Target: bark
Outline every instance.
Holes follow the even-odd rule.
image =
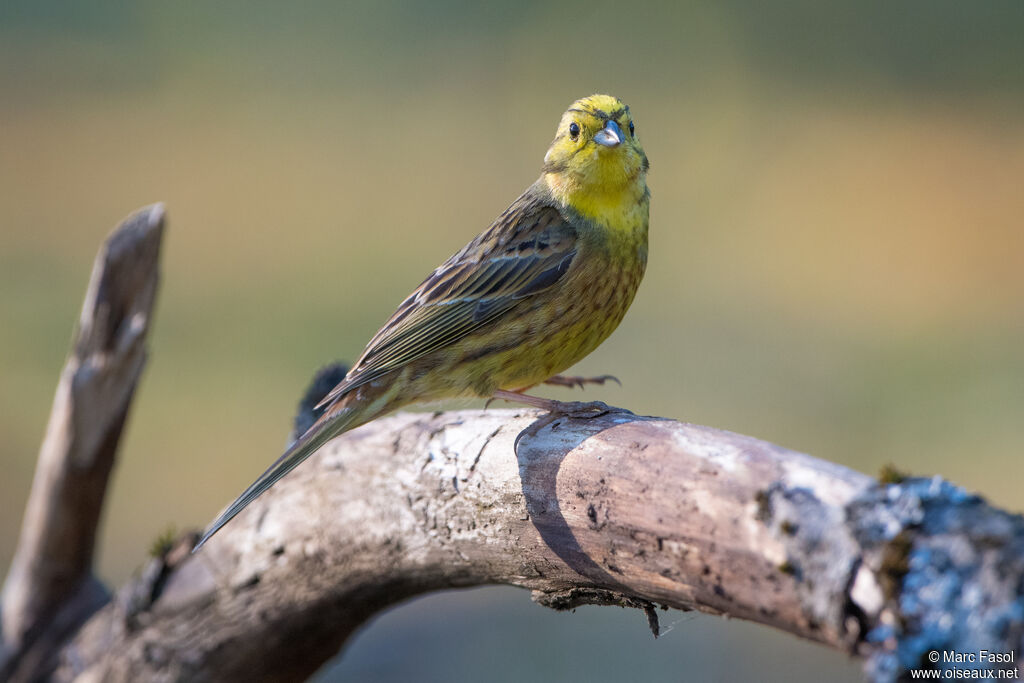
[[[929,651],[1021,651],[1024,640],[1024,519],[992,507],[940,478],[905,479],[890,471],[884,481],[746,436],[674,421],[615,412],[589,418],[564,417],[545,424],[536,412],[503,410],[399,415],[373,422],[333,441],[271,489],[194,555],[189,552],[197,533],[179,538],[97,612],[104,595],[89,573],[96,520],[116,442],[141,363],[136,355],[118,390],[95,394],[85,421],[53,417],[53,433],[98,433],[86,457],[70,446],[55,450],[48,432],[16,559],[4,595],[4,673],[18,680],[148,681],[301,680],[313,672],[376,612],[412,596],[437,589],[500,583],[530,588],[537,603],[560,610],[590,603],[638,607],[657,636],[659,608],[694,609],[758,622],[863,657],[870,680],[899,680],[912,668],[965,667],[929,660]],[[108,362],[113,348],[136,348],[141,335],[118,313],[115,338],[135,341],[98,345]],[[78,507],[85,511],[72,534],[48,518],[67,519]],[[78,385],[66,370],[55,406]],[[81,476],[82,459],[106,468],[101,476]],[[329,368],[317,381],[326,387],[338,372]],[[308,399],[296,425],[310,420]]]
[[[88,673],[86,680],[301,680],[311,673],[375,612],[417,594],[445,588],[500,583],[528,587],[538,603],[563,610],[582,604],[618,604],[642,608],[656,632],[656,608],[670,606],[752,620],[865,657],[874,680],[892,680],[932,649],[982,648],[1021,648],[1021,583],[1024,576],[1024,523],[939,479],[882,484],[862,474],[745,436],[673,421],[615,413],[591,419],[563,419],[530,435],[537,413],[504,411],[404,414],[372,423],[334,441],[272,489],[196,555],[188,555],[190,536],[92,620],[65,651],[59,681]]]

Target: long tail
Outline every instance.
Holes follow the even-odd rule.
[[[357,404],[344,408],[332,415],[330,410],[293,444],[255,481],[229,506],[225,509],[209,527],[192,550],[193,554],[206,543],[211,537],[257,498],[331,439],[374,418],[379,412],[366,409],[373,407]]]

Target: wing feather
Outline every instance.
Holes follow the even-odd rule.
[[[576,229],[552,207],[532,198],[528,192],[503,214],[491,227],[434,271],[401,305],[370,342],[346,378],[321,401],[321,405],[331,403],[349,391],[437,350],[456,343],[515,307],[523,300],[555,285],[569,270],[576,255]]]

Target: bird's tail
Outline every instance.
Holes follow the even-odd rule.
[[[229,506],[225,509],[207,529],[193,549],[193,553],[203,546],[211,537],[252,502],[326,443],[337,435],[363,424],[382,413],[375,405],[367,405],[358,401],[349,406],[337,406],[341,409],[330,410],[298,439],[255,481]]]

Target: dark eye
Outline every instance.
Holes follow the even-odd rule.
[[[579,137],[580,129],[579,125],[575,121],[569,125],[569,134],[571,139],[575,141]]]
[[[629,131],[631,136],[633,136],[635,132],[634,122],[630,121],[629,126]]]

